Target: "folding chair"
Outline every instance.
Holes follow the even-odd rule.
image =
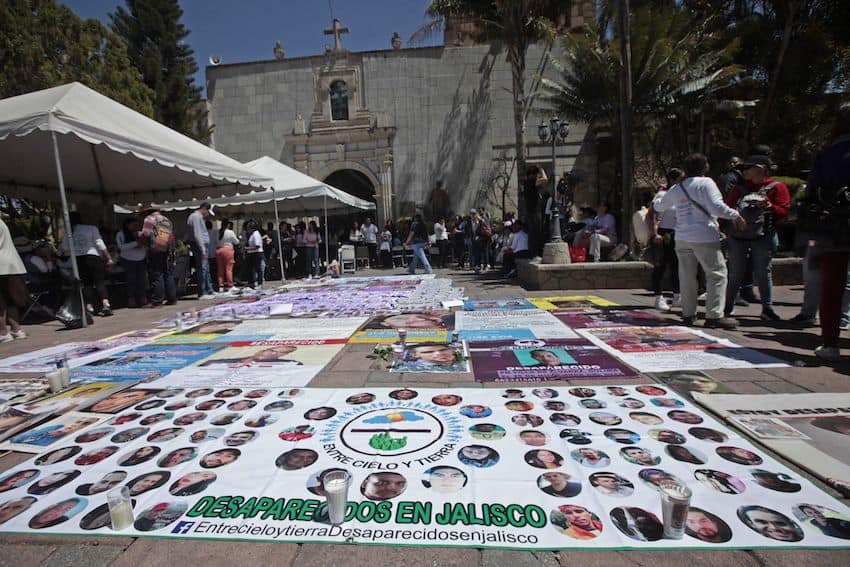
[[[29,315],[37,313],[44,317],[52,317],[54,310],[50,307],[41,303],[42,298],[50,294],[51,292],[49,285],[37,283],[27,277],[26,279],[29,292],[29,304],[21,316],[21,321],[26,320]]]
[[[356,272],[357,262],[354,245],[341,245],[339,248],[338,258],[341,273],[345,273],[349,270],[352,274]],[[346,269],[347,264],[351,269]]]
[[[368,248],[365,244],[359,244],[355,246],[355,254],[357,267],[369,267],[370,261],[369,255]]]

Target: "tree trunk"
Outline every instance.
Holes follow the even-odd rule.
[[[621,139],[621,212],[620,210],[622,242],[632,247],[632,229],[630,225],[631,213],[634,208],[632,191],[634,160],[633,152],[631,67],[629,7],[629,0],[623,0],[618,17],[618,27],[620,43],[620,113]]]
[[[763,135],[769,114],[774,101],[784,61],[790,42],[796,16],[801,4],[801,0],[788,0],[786,4],[787,12],[782,41],[777,59],[770,76],[767,95],[765,99],[759,114],[758,127],[759,136]]]
[[[515,152],[516,156],[515,163],[517,179],[517,196],[518,218],[524,218],[526,211],[524,189],[527,152],[525,137],[525,113],[526,105],[524,80],[526,63],[524,49],[517,47],[510,47],[509,54],[512,76],[513,106],[513,117],[515,132]]]

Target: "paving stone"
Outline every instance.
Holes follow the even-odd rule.
[[[736,393],[741,394],[763,394],[772,393],[761,385],[763,383],[753,382],[743,382],[727,381],[723,383]]]
[[[754,550],[750,552],[753,557],[757,559],[763,567],[798,567],[802,565],[811,566],[837,566],[850,564],[850,549],[837,550],[803,550],[793,552],[778,550]]]
[[[298,552],[299,545],[291,543],[189,540],[143,538],[138,540],[131,546],[113,563],[111,567],[173,567],[179,565],[189,566],[222,567],[237,565],[241,567],[267,567],[271,565],[284,567],[292,564]]]
[[[0,543],[0,567],[26,567],[39,565],[53,553],[57,548],[53,545],[23,544],[12,544],[6,543],[6,537],[4,534],[2,543]]]
[[[775,393],[783,394],[806,393],[811,393],[807,389],[785,381],[772,381],[768,382],[762,382],[760,385],[770,392]]]
[[[481,567],[560,567],[558,552],[544,551],[519,551],[482,549],[482,556]]]
[[[109,565],[120,555],[124,552],[125,547],[109,545],[93,545],[86,543],[81,543],[76,545],[64,545],[57,548],[42,565],[46,567],[97,567]]]
[[[689,551],[641,551],[632,550],[628,551],[606,552],[564,551],[559,552],[560,563],[561,567],[611,567],[615,566],[640,567],[680,567],[684,565],[698,565],[702,567],[765,567],[760,562],[746,551],[705,551],[701,550]]]
[[[475,548],[405,547],[393,547],[366,545],[338,545],[304,544],[295,560],[296,567],[325,567],[344,563],[351,565],[368,565],[372,567],[403,567],[420,566],[441,567],[470,567],[479,565],[480,552]]]

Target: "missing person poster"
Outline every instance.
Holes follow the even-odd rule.
[[[671,326],[667,327],[628,327],[579,329],[578,333],[641,372],[658,372],[678,370],[692,370],[722,368],[747,368],[788,366],[783,361],[757,351],[736,345],[730,341],[712,336],[695,329]]]
[[[450,311],[441,310],[426,312],[408,312],[382,315],[369,319],[365,325],[350,338],[349,343],[392,343],[399,340],[399,331],[405,332],[405,342],[446,342],[448,333],[455,328],[455,314]]]
[[[461,311],[456,314],[457,327],[460,331],[460,339],[467,341],[490,341],[501,340],[558,338],[571,339],[579,338],[577,334],[556,317],[549,312],[537,309],[505,310]]]
[[[694,397],[698,403],[714,411],[774,451],[824,480],[846,496],[850,498],[850,393],[802,394],[726,395],[694,393]]]
[[[584,311],[619,306],[615,302],[593,295],[574,295],[572,296],[556,296],[537,298],[530,298],[531,303],[537,308],[551,311],[558,310],[571,310]]]
[[[631,369],[598,346],[581,339],[534,339],[528,340],[473,342],[468,345],[476,382],[511,381],[566,380],[616,377],[621,378],[634,378],[638,375]]]
[[[652,406],[651,399],[668,395],[661,387],[613,386],[588,388],[432,389],[313,389],[175,388],[153,393],[55,447],[0,474],[0,530],[6,533],[89,535],[113,534],[106,498],[109,489],[127,485],[133,502],[133,520],[121,536],[224,540],[443,545],[525,549],[715,549],[749,547],[842,547],[850,539],[849,509],[690,404],[669,412]],[[694,491],[683,540],[664,538],[659,485],[668,479],[685,483]],[[330,525],[327,508],[328,474],[345,470],[351,477],[341,526]],[[558,414],[571,415],[576,424],[565,428]]]
[[[647,310],[627,310],[610,309],[606,310],[589,310],[585,311],[571,310],[552,311],[553,315],[566,325],[572,328],[602,328],[669,325],[669,323]]]

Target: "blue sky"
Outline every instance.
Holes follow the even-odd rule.
[[[214,53],[220,55],[225,63],[273,59],[272,49],[276,40],[280,40],[288,58],[322,53],[325,43],[333,43],[333,37],[323,35],[323,29],[331,26],[331,10],[328,0],[182,0],[181,5],[184,11],[183,24],[192,32],[187,39],[193,49],[200,68],[195,80],[200,87],[205,84],[204,71],[209,56]],[[429,0],[332,0],[333,15],[352,31],[342,37],[343,46],[354,51],[360,51],[390,48],[390,39],[393,32],[398,32],[406,44],[408,39],[426,20],[425,11]],[[125,4],[123,0],[59,0],[83,18],[98,18],[108,23],[108,14],[114,11],[116,6]],[[432,39],[429,43],[441,43],[441,35]]]

